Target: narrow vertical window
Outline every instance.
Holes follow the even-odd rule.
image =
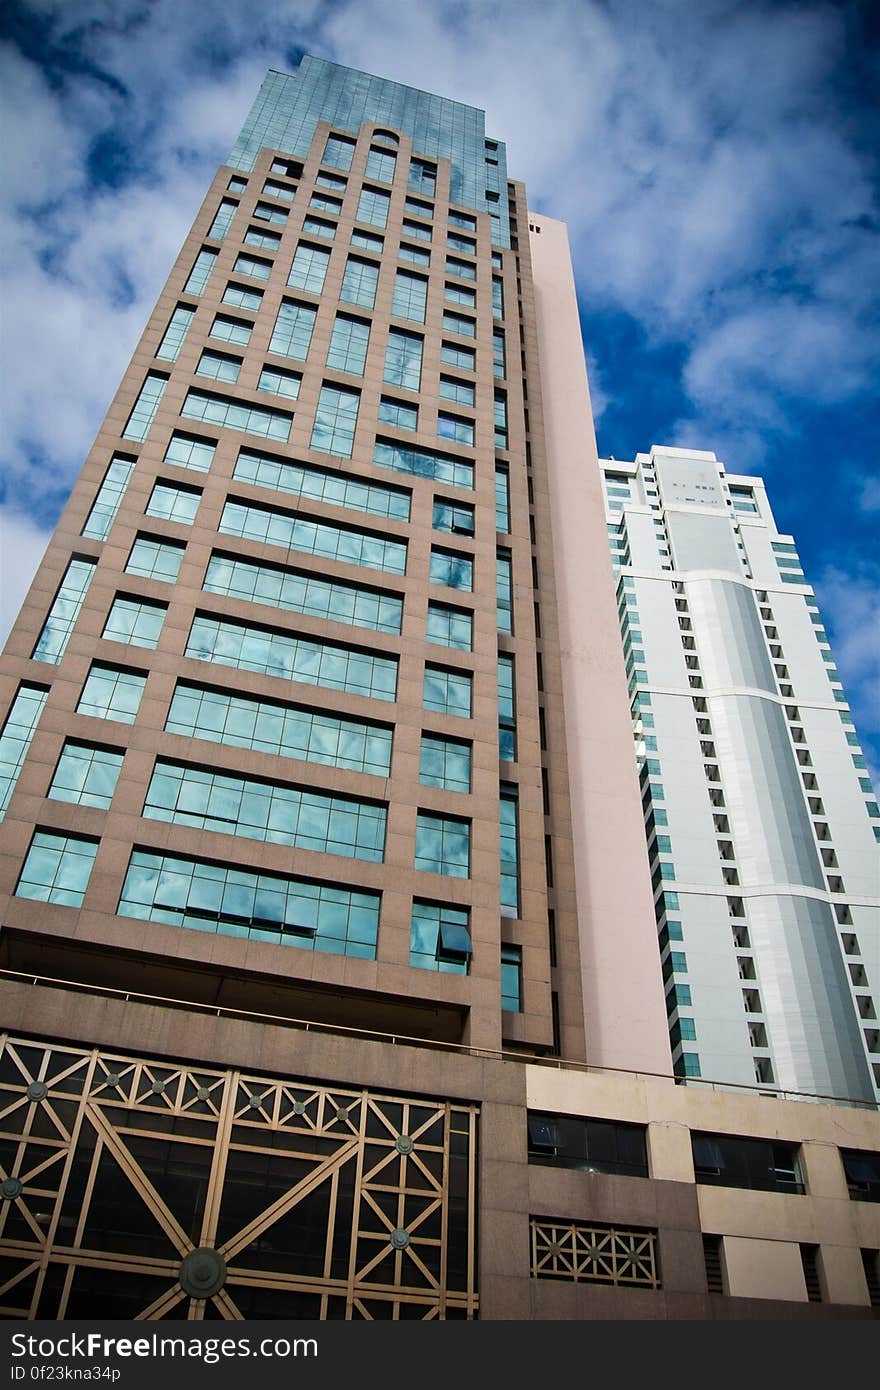
[[[495,494],[496,530],[506,534],[510,532],[509,477],[507,468],[499,466],[495,471]]]
[[[493,332],[493,373],[496,378],[502,378],[506,377],[505,342],[504,331],[496,328]]]
[[[502,909],[508,909],[502,915],[518,917],[520,909],[519,880],[518,794],[516,784],[502,783],[500,794],[500,845],[501,901]]]
[[[47,698],[48,691],[35,686],[24,684],[18,690],[0,734],[0,821],[4,816]]]
[[[397,329],[391,329],[389,333],[385,359],[384,380],[387,384],[397,385],[415,391],[420,390],[423,340],[420,336]]]
[[[156,353],[157,357],[164,360],[176,361],[181,347],[195,314],[195,309],[187,305],[178,305],[174,311]]]
[[[349,458],[352,454],[354,436],[361,393],[325,384],[320,393],[310,445],[312,449]]]
[[[96,561],[88,559],[73,559],[68,566],[32,655],[32,659],[50,664],[58,664],[61,660],[83,603],[96,566]]]
[[[184,288],[185,292],[195,295],[200,295],[203,291],[214,268],[219,253],[204,247],[199,253],[193,266]]]
[[[498,662],[499,745],[499,758],[505,761],[514,761],[516,757],[516,722],[514,658],[506,653],[499,653]]]
[[[224,239],[228,231],[238,207],[238,203],[230,199],[222,199],[208,233],[209,238],[217,240]]]
[[[522,947],[502,944],[501,953],[501,1002],[502,1012],[522,1012],[523,1003],[522,978]]]
[[[497,555],[497,623],[499,632],[511,634],[513,630],[512,613],[512,564],[510,552],[506,550],[498,550]]]
[[[371,326],[369,321],[354,318],[340,313],[335,320],[326,362],[329,368],[360,376],[364,373]]]
[[[82,531],[82,537],[100,540],[105,539],[115,519],[134,467],[134,460],[117,456],[113,456]]]
[[[167,377],[150,371],[146,378],[123,431],[124,438],[138,442],[144,442],[157,412],[167,383]]]

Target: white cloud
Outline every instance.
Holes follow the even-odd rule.
[[[15,621],[52,533],[36,526],[26,517],[0,505],[0,644],[4,643]]]
[[[856,723],[863,733],[876,728],[877,712],[880,707],[880,566],[865,564],[852,574],[832,565],[827,566],[815,586],[816,591],[833,646],[835,660],[850,701]],[[876,746],[872,740],[865,751],[876,761],[880,755],[880,742]],[[880,790],[879,766],[873,769],[876,785]]]

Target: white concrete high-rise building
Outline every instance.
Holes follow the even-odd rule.
[[[803,573],[793,537],[778,529],[760,478],[729,474],[713,453],[655,446],[632,463],[603,460],[609,541],[618,578],[619,615],[629,684],[675,1067],[679,1075],[863,1099],[880,1087],[878,851],[880,812],[812,588]]]

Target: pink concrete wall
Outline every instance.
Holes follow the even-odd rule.
[[[540,232],[530,232],[559,613],[563,682],[588,1061],[597,1066],[671,1073],[671,1059],[639,790],[633,751],[630,712],[605,520],[603,495],[566,226],[544,216],[529,216]]]

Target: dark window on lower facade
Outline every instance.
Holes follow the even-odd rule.
[[[880,1203],[880,1153],[858,1150],[840,1150],[845,1171],[850,1199]]]
[[[805,1192],[799,1160],[798,1145],[726,1135],[693,1132],[691,1136],[696,1179],[697,1183],[792,1193]]]
[[[647,1177],[648,1171],[645,1130],[642,1126],[606,1120],[533,1112],[528,1113],[528,1162],[557,1166],[585,1171]]]

